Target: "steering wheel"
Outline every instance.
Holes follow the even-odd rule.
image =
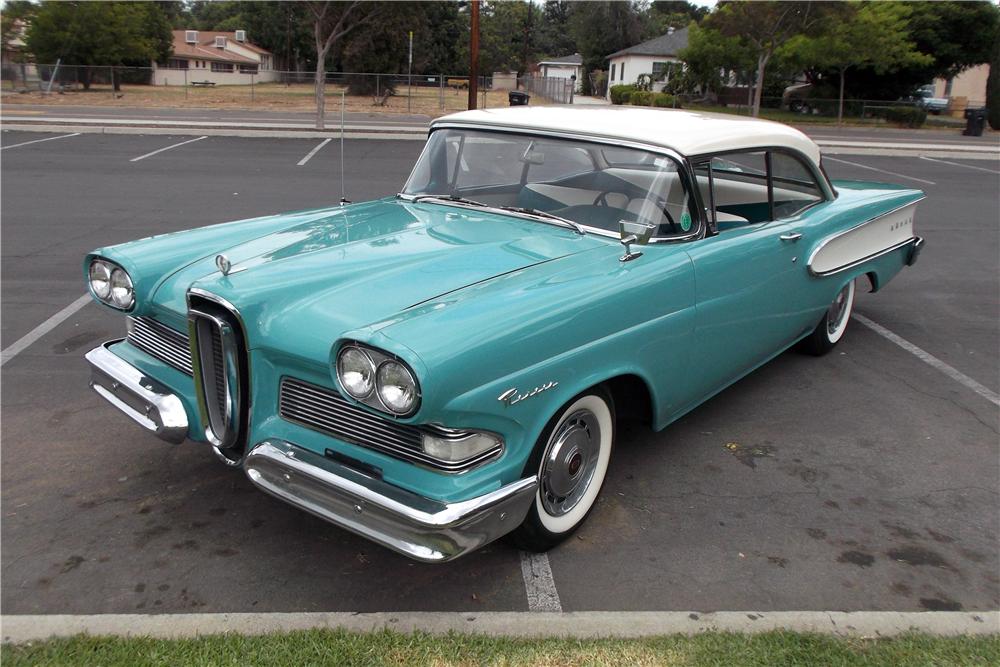
[[[593,203],[594,206],[598,206],[609,207],[606,197],[613,192],[609,190],[605,190],[607,191],[600,192],[594,200]]]

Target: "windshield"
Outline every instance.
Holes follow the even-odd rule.
[[[444,129],[433,132],[402,193],[409,196],[432,195],[447,198],[458,204],[465,200],[495,208],[516,209],[521,212],[540,212],[576,223],[589,231],[619,233],[619,221],[638,221],[657,226],[654,237],[679,237],[691,234],[697,224],[689,207],[689,199],[676,162],[669,157],[643,150],[575,140],[567,140],[513,133],[455,129]]]

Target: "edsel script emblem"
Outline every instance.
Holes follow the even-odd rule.
[[[525,393],[519,393],[516,388],[509,389],[499,396],[498,400],[504,403],[508,407],[557,386],[559,382],[550,381]]]

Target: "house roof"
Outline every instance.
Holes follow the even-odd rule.
[[[187,43],[185,37],[186,30],[173,30],[172,34],[173,38],[173,52],[172,57],[201,59],[242,64],[259,64],[258,60],[241,55],[227,49],[219,48],[214,46],[216,36],[225,36],[229,40],[235,41],[235,33],[198,31],[198,40],[196,44]],[[239,42],[240,45],[257,53],[268,54],[271,53],[247,42]]]
[[[644,42],[610,54],[607,58],[625,55],[676,56],[678,52],[688,46],[688,28],[685,27]]]
[[[782,123],[727,114],[618,106],[597,107],[547,106],[518,106],[513,107],[461,112],[437,119],[431,126],[458,124],[482,127],[511,128],[528,131],[568,133],[579,136],[591,136],[620,141],[629,141],[666,147],[686,156],[725,151],[780,146],[796,149],[818,165],[821,153],[816,143],[800,131]]]
[[[556,58],[550,58],[543,60],[538,63],[540,65],[582,65],[583,61],[581,54],[575,52],[574,54]]]

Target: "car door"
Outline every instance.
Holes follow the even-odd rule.
[[[697,395],[704,397],[716,392],[770,358],[815,325],[809,305],[808,275],[804,256],[806,225],[802,211],[824,200],[821,192],[794,187],[777,176],[779,169],[791,170],[782,158],[780,163],[771,152],[759,151],[717,156],[695,165],[704,206],[718,233],[690,244],[688,252],[694,267],[696,283],[696,317],[695,350],[691,368]]]

